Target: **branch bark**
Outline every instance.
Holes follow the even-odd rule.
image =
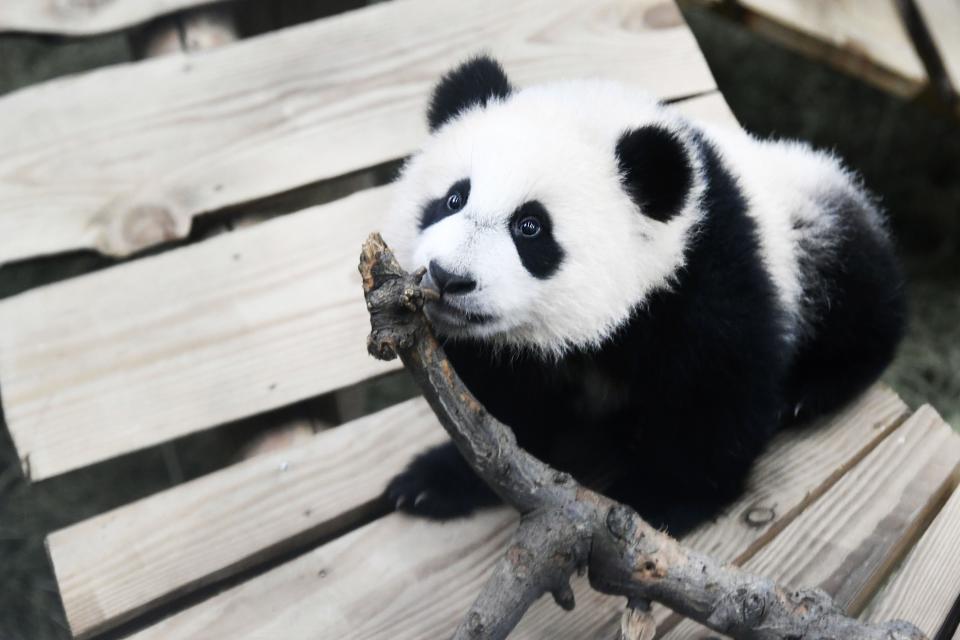
[[[521,519],[515,536],[484,587],[455,632],[455,640],[498,640],[507,637],[533,602],[548,592],[562,609],[573,609],[574,599],[569,580],[575,572],[588,571],[590,585],[598,591],[629,598],[620,637],[649,639],[653,632],[648,603],[655,600],[717,632],[737,638],[771,640],[775,639],[922,640],[927,637],[912,624],[900,621],[871,624],[847,617],[821,589],[788,589],[682,546],[679,542],[650,526],[633,510],[580,485],[570,475],[553,469],[519,447],[511,430],[491,416],[460,381],[422,314],[423,303],[438,294],[420,286],[423,270],[410,274],[402,269],[378,233],[370,235],[363,247],[359,266],[372,328],[367,344],[370,354],[385,361],[399,356],[467,462],[503,500],[520,511]]]

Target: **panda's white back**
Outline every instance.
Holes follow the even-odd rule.
[[[819,289],[815,274],[803,272],[802,263],[819,263],[836,259],[837,242],[842,230],[837,210],[832,205],[841,197],[857,203],[857,210],[878,233],[886,235],[884,220],[857,176],[848,170],[834,154],[814,149],[806,143],[790,140],[761,140],[739,129],[698,123],[736,178],[748,201],[748,213],[756,222],[767,268],[777,288],[781,301],[794,323],[793,334],[803,334],[811,320],[812,293]]]

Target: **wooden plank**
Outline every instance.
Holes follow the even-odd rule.
[[[193,7],[212,4],[223,0],[59,0],[4,0],[0,5],[0,32],[9,31],[44,33],[78,36],[89,35],[122,29],[166,14]]]
[[[320,434],[305,445],[249,460],[51,534],[47,541],[71,631],[82,637],[105,630],[172,595],[179,594],[248,565],[295,543],[330,534],[368,513],[389,479],[401,470],[418,451],[447,438],[428,405],[419,398]]]
[[[0,336],[0,376],[6,420],[29,473],[37,479],[345,386],[400,366],[376,361],[365,352],[369,326],[355,266],[361,241],[378,226],[388,190],[377,189],[185,248],[28,293],[0,302],[0,325],[8,328]]]
[[[37,85],[0,99],[0,137],[4,142],[0,178],[0,262],[53,252],[87,248],[118,256],[186,235],[194,216],[402,157],[425,139],[425,104],[430,90],[440,74],[469,55],[488,50],[502,60],[518,85],[550,79],[599,75],[642,85],[663,99],[712,91],[716,86],[693,37],[672,5],[667,6],[673,21],[663,19],[663,0],[608,0],[586,3],[576,0],[407,0],[382,3],[194,55],[173,55]],[[645,19],[654,10],[658,20]]]
[[[960,92],[960,3],[956,0],[914,0],[940,56],[954,91]]]
[[[138,639],[201,638],[272,638],[297,639],[330,638],[415,640],[450,637],[457,622],[457,614],[465,611],[485,580],[494,560],[507,544],[515,526],[515,513],[500,507],[472,518],[440,523],[393,514],[329,543],[308,554],[130,637]]]
[[[960,595],[960,554],[957,547],[960,542],[960,490],[955,490],[953,494],[915,548],[911,551],[899,572],[869,607],[867,618],[873,620],[909,619],[932,639]]]
[[[960,437],[928,406],[924,406],[827,492],[744,565],[749,570],[774,579],[788,586],[819,586],[834,596],[837,604],[857,614],[936,512],[952,488],[955,470],[960,459]],[[665,636],[665,640],[699,640],[716,637],[715,633],[690,621],[684,621]]]
[[[356,268],[361,243],[369,232],[378,228],[389,201],[389,187],[362,192],[330,204],[289,215],[204,242],[33,291],[0,302],[0,385],[7,424],[30,475],[39,479],[206,428],[340,388],[399,366],[369,358],[365,346],[369,324]],[[717,93],[680,105],[716,122],[729,122],[733,116]]]
[[[466,520],[437,524],[393,514],[143,631],[137,638],[201,637],[370,638],[406,638],[447,637],[475,595],[513,529],[514,517],[502,510]],[[755,488],[709,534],[701,532],[698,544],[736,556],[800,507],[810,494],[817,495],[855,460],[859,459],[885,436],[906,407],[890,391],[876,388],[834,419],[809,432],[793,431],[782,434],[757,468],[750,485]],[[514,635],[520,638],[590,638],[622,610],[622,600],[591,595],[583,581],[576,582],[578,606],[572,614],[564,614],[549,601],[538,604]],[[776,512],[772,520],[748,525],[743,518],[744,507],[774,504]]]
[[[744,17],[748,25],[762,33],[840,68],[845,71],[900,95],[911,96],[920,91],[926,83],[926,74],[900,19],[893,0],[877,0],[866,4],[857,0],[736,0],[747,12]]]

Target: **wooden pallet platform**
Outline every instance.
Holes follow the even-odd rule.
[[[501,58],[519,84],[571,76],[605,76],[639,84],[698,119],[736,125],[677,7],[661,0],[464,0],[393,0],[201,52],[185,52],[56,80],[0,97],[0,237],[0,263],[84,248],[124,256],[151,247],[148,255],[0,301],[0,389],[5,417],[25,470],[33,480],[57,482],[63,475],[150,447],[313,398],[364,388],[399,365],[375,362],[364,351],[368,322],[355,267],[361,240],[378,227],[391,190],[370,180],[350,183],[357,192],[196,242],[168,244],[186,235],[195,216],[224,210],[261,221],[261,201],[309,185],[324,185],[402,158],[426,137],[422,108],[435,77],[458,60],[484,49]],[[76,637],[199,638],[435,638],[449,634],[476,594],[515,525],[515,515],[503,508],[442,525],[395,514],[379,499],[383,485],[417,451],[446,437],[423,400],[415,398],[315,434],[304,445],[261,454],[51,533],[47,543],[71,631]],[[685,539],[692,547],[791,584],[822,586],[858,616],[911,618],[931,634],[944,624],[960,598],[960,566],[951,550],[960,542],[959,438],[929,406],[912,411],[888,388],[877,386],[839,413],[807,429],[782,433],[754,468],[747,493],[716,520]],[[83,34],[124,27],[199,4],[188,0],[36,3],[18,0],[0,5],[0,28]],[[542,600],[529,612],[513,638],[613,638],[624,602],[594,592],[580,579],[572,614]],[[671,639],[706,637],[706,631],[657,607],[660,634]]]

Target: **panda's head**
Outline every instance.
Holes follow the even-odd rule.
[[[697,220],[702,189],[701,165],[692,133],[680,118],[641,92],[607,81],[575,81],[515,90],[496,61],[483,57],[468,61],[445,76],[435,89],[427,117],[432,135],[425,147],[408,161],[398,182],[386,236],[406,268],[428,267],[427,282],[442,292],[440,301],[428,305],[427,312],[438,334],[450,338],[477,338],[495,345],[529,346],[545,354],[561,355],[570,349],[597,347],[631,316],[653,290],[668,286],[682,266],[687,239]]]

